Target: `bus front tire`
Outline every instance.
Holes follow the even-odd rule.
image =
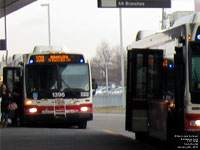
[[[176,143],[177,145],[175,138],[174,137],[176,134],[174,125],[174,121],[171,115],[168,115],[167,124],[167,145],[168,149],[170,149],[175,150],[176,148]]]
[[[135,135],[136,140],[139,141],[143,141],[143,142],[147,141],[148,137],[148,134],[145,132],[136,132]]]
[[[87,127],[87,121],[83,121],[85,122],[81,122],[78,124],[78,128],[81,129],[86,129]]]

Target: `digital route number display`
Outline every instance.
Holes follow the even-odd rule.
[[[29,64],[44,63],[84,63],[84,59],[82,55],[76,54],[43,54],[41,55],[32,55],[29,60]]]
[[[37,55],[39,56],[35,56],[35,62],[38,63],[42,63],[46,62],[46,61],[50,63],[57,62],[71,62],[71,60],[68,55],[50,55],[48,56],[50,57],[46,56],[47,57],[49,58],[45,58],[45,56],[46,55]]]

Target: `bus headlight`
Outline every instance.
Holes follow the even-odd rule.
[[[88,111],[89,109],[89,108],[84,106],[83,108],[82,106],[80,110],[84,112]]]
[[[200,120],[190,120],[190,126],[196,127],[200,127]]]
[[[29,111],[31,113],[36,113],[37,112],[37,108],[30,108]]]

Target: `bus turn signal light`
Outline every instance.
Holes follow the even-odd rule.
[[[25,104],[28,105],[32,105],[32,100],[27,100]]]
[[[191,35],[188,35],[188,39],[189,41],[193,38],[192,37]]]

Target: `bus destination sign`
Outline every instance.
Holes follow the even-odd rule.
[[[48,57],[48,62],[71,62],[71,60],[68,55],[50,55],[49,59]]]
[[[98,7],[103,8],[170,8],[171,6],[171,0],[98,0]]]
[[[84,60],[82,55],[74,54],[45,54],[41,55],[32,55],[29,60],[29,64],[40,63],[68,63],[72,62],[75,63],[79,63],[81,61],[83,62]]]
[[[47,62],[52,63],[56,62],[54,63],[59,62],[71,62],[71,60],[68,55],[64,54],[66,55],[36,55],[35,58],[35,62],[38,63],[42,63]]]

